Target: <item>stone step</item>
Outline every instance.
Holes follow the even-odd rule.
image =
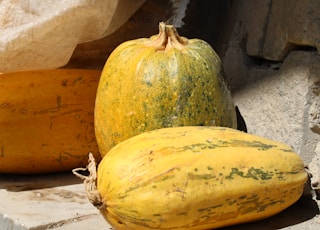
[[[84,226],[77,229],[109,229],[110,227],[97,210],[87,199],[82,182],[71,173],[64,173],[62,174],[57,174],[34,176],[0,175],[0,230],[28,230],[57,229],[76,229],[76,226]]]

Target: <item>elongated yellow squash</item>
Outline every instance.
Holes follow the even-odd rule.
[[[98,207],[104,217],[116,229],[135,229],[139,230],[156,229],[210,229],[263,219],[273,215],[283,210],[298,200],[302,194],[307,177],[301,158],[287,145],[229,128],[213,127],[180,127],[159,129],[138,135],[119,144],[110,151],[102,160],[99,165],[96,178],[85,178],[86,185],[97,180],[97,193],[91,191],[88,195],[91,202]],[[89,189],[95,187],[90,184]]]
[[[98,149],[94,133],[93,115],[96,91],[101,72],[97,70],[65,69],[58,69],[54,70],[43,70],[0,74],[0,173],[22,173],[26,174],[35,173],[44,173],[66,171],[82,165],[86,165],[88,151],[98,153]]]

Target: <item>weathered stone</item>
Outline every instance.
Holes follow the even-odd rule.
[[[315,155],[312,159],[308,167],[309,170],[312,176],[310,179],[312,188],[315,190],[318,196],[320,195],[320,142],[318,142],[315,149]]]
[[[270,10],[272,4],[272,0],[259,1],[253,0],[248,0],[244,1],[241,1],[241,8],[238,10],[241,12],[243,19],[242,19],[246,25],[247,30],[246,43],[246,53],[250,56],[263,57],[263,48],[265,40],[266,33],[266,29],[268,25],[269,16]]]
[[[241,46],[241,41],[245,33],[245,29],[243,25],[239,22],[239,24],[236,28],[234,32],[233,39],[229,42],[227,51],[225,53],[222,60],[225,73],[226,73],[227,80],[230,86],[232,91],[237,88],[241,88],[242,86],[247,84],[250,80],[247,73],[249,69],[246,64],[250,62],[248,55],[244,51]]]
[[[299,46],[305,47],[303,46],[312,47],[316,47],[320,53],[320,6],[318,0],[293,0],[289,1],[285,0],[272,1],[272,4],[268,22],[263,50],[263,57],[266,59],[278,61],[283,60],[290,51],[296,49],[300,49]]]
[[[318,0],[293,0],[289,2],[284,0],[279,0],[275,1],[269,0],[263,1],[245,0],[247,1],[240,0],[234,2],[227,11],[236,13],[230,14],[226,13],[230,18],[226,18],[226,26],[225,31],[231,31],[225,39],[226,46],[223,53],[221,51],[221,57],[227,74],[227,78],[230,83],[232,90],[236,90],[256,79],[248,79],[247,71],[256,65],[273,65],[283,61],[290,52],[295,50],[312,51],[320,52],[320,6]],[[217,31],[217,34],[225,34],[225,32]],[[266,68],[271,66],[262,66]]]
[[[238,9],[234,21],[234,31],[236,31],[239,21],[246,26],[246,32],[243,37],[245,40],[245,50],[248,55],[274,61],[283,61],[288,53],[293,50],[310,49],[317,49],[320,53],[320,6],[318,0],[292,0],[289,2],[285,0],[280,0],[274,1],[270,0],[262,1],[247,0],[245,1],[241,0],[236,3],[234,7]],[[231,40],[238,39],[231,36]]]
[[[319,81],[314,82],[314,84],[310,87],[311,91],[312,104],[310,105],[309,114],[309,126],[311,130],[315,133],[320,134],[320,79],[319,77]]]
[[[246,87],[236,92],[234,96],[235,101],[241,113],[244,118],[249,132],[288,144],[309,163],[313,155],[310,151],[305,151],[309,144],[308,150],[313,149],[317,141],[320,141],[320,136],[312,134],[308,128],[308,117],[306,113],[309,109],[310,105],[316,102],[310,91],[310,85],[314,85],[317,78],[320,74],[320,69],[319,67],[320,59],[315,52],[306,52],[296,51],[290,53],[281,66],[279,70],[262,69],[260,66],[247,71],[249,77],[259,75],[260,80],[253,82]]]

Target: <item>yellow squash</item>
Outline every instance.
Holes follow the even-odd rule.
[[[96,175],[94,162],[92,156],[89,164],[93,177],[84,177],[89,192],[88,197],[93,204],[98,207],[104,217],[116,229],[148,230],[153,229],[209,229],[258,220],[269,217],[283,210],[297,201],[302,194],[307,177],[302,160],[291,148],[284,144],[228,128],[214,127],[194,127],[185,127],[166,128],[143,133],[127,140],[114,147],[101,161]],[[97,179],[97,191],[94,184]]]
[[[189,39],[179,36],[173,26],[160,23],[159,28],[159,34],[148,38],[142,38],[124,42],[117,47],[109,57],[104,67],[97,92],[95,111],[95,126],[96,136],[101,154],[105,155],[114,145],[126,139],[143,132],[166,127],[201,125],[209,125],[236,127],[236,119],[235,110],[232,98],[226,83],[220,59],[208,43],[199,39]]]
[[[101,72],[97,70],[63,69],[58,69],[54,70],[43,70],[0,74],[0,173],[41,173],[65,171],[70,170],[75,167],[86,165],[88,151],[98,153],[98,149],[94,133],[94,128],[93,115],[96,91]]]

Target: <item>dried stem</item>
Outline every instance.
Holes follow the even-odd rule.
[[[102,206],[103,208],[103,204],[102,199],[96,185],[97,183],[97,178],[96,163],[92,153],[89,153],[89,158],[88,162],[89,162],[86,168],[77,168],[72,170],[73,174],[80,178],[80,179],[84,180],[84,183],[87,196],[89,200],[93,205],[99,209],[101,209]],[[90,172],[89,176],[85,176],[77,172],[80,171],[86,171],[88,170]]]
[[[163,22],[159,22],[159,32],[158,36],[154,39],[150,41],[148,41],[147,45],[155,47],[157,50],[162,51],[172,47],[178,49],[182,50],[188,43],[188,39],[179,36],[176,29],[173,25],[167,25]]]

